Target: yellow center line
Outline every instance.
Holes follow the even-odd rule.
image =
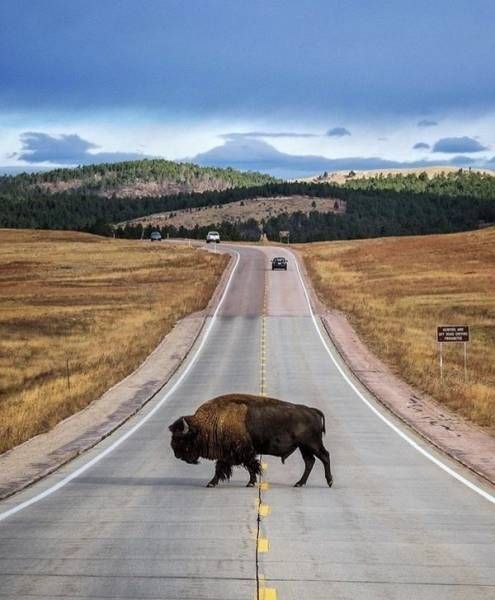
[[[260,353],[260,395],[265,396],[266,394],[266,337],[265,314],[262,315],[261,328]]]
[[[259,553],[267,553],[269,550],[269,542],[267,538],[263,537],[259,537],[257,541],[257,549]]]
[[[275,588],[260,587],[259,593],[258,600],[277,600],[277,593]]]
[[[261,534],[260,525],[261,518],[266,518],[271,512],[271,508],[267,503],[263,502],[261,494],[269,489],[269,483],[263,479],[263,475],[269,466],[263,462],[261,466],[262,473],[260,479],[257,504],[256,507],[258,523],[258,530],[256,540],[256,548],[257,554],[268,553],[270,546],[268,538]],[[265,274],[265,281],[263,303],[263,312],[261,318],[260,353],[260,395],[266,396],[266,361],[267,355],[266,326],[268,278],[267,271]],[[256,600],[277,600],[277,593],[276,588],[266,587],[265,577],[259,573],[258,558],[257,559],[256,565],[257,587],[257,596]]]

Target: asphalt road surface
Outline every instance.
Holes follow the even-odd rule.
[[[240,248],[240,259],[222,304],[196,357],[194,352],[158,398],[101,444],[39,483],[0,505],[0,598],[254,599],[258,591],[263,600],[338,599],[495,599],[495,505],[465,484],[471,482],[492,496],[494,492],[416,438],[382,409],[377,411],[419,444],[416,448],[373,412],[331,359],[314,324],[293,258],[289,254],[289,271],[271,271],[268,260],[282,250]],[[315,406],[325,411],[327,427],[325,443],[331,453],[335,486],[328,488],[318,461],[305,489],[292,488],[304,469],[302,459],[296,452],[285,463],[266,456],[262,488],[245,488],[248,473],[237,469],[231,482],[210,490],[204,487],[213,472],[213,462],[193,466],[177,461],[170,450],[167,426],[179,416],[192,413],[201,402],[220,394],[234,391],[260,393]],[[467,480],[462,482],[421,454],[422,448]]]

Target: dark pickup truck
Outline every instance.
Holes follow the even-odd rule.
[[[279,269],[287,270],[287,266],[288,262],[286,258],[282,257],[276,257],[274,258],[273,258],[271,263],[272,265],[272,270]]]

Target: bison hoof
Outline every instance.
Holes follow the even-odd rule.
[[[255,482],[248,482],[246,485],[246,487],[253,487],[255,486]]]
[[[331,488],[333,484],[333,479],[329,481],[327,481],[328,487],[330,487]]]
[[[213,482],[209,482],[206,487],[209,488],[213,488],[217,486],[217,484]]]
[[[296,487],[302,487],[306,484],[305,483],[298,481],[300,482],[298,482],[293,486]]]

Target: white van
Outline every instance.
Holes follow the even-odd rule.
[[[219,243],[220,241],[220,236],[218,232],[216,231],[209,231],[206,238],[206,242],[208,243],[212,242]]]

